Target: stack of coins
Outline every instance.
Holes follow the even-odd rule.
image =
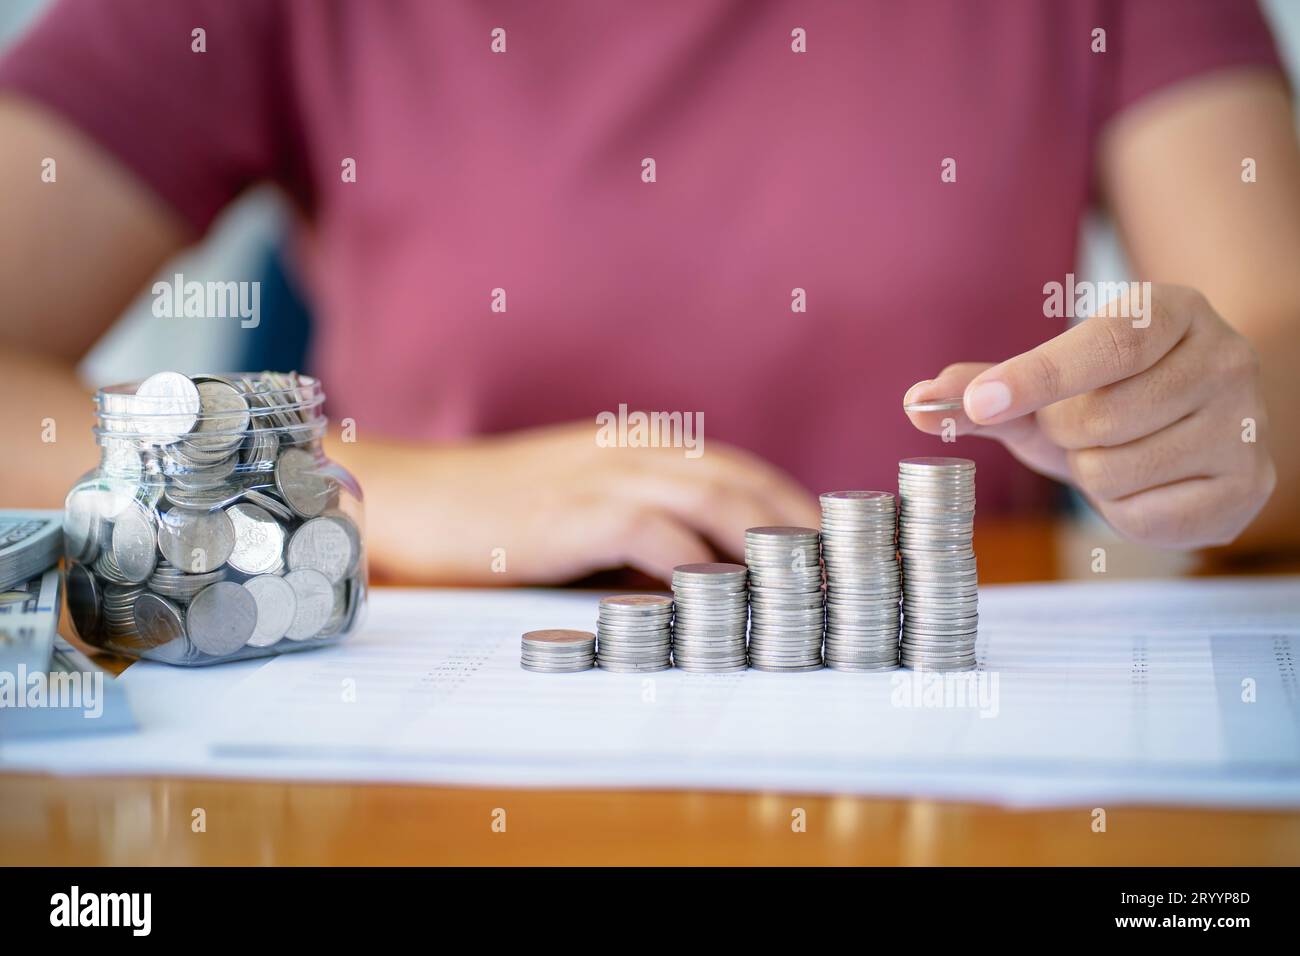
[[[899,542],[903,574],[903,614],[901,661],[907,667],[930,670],[960,670],[974,667],[978,617],[978,580],[972,539],[975,504],[975,465],[971,460],[943,457],[904,459],[899,466]]]
[[[749,653],[751,667],[765,671],[805,671],[821,669],[824,620],[822,580],[818,533],[815,529],[795,527],[759,527],[746,530],[745,555],[749,570],[751,618]]]
[[[717,672],[744,670],[747,666],[746,637],[748,614],[747,570],[743,565],[724,563],[683,564],[674,569],[672,584],[674,595],[673,663],[682,670]]]
[[[597,629],[597,663],[602,669],[618,672],[644,672],[664,670],[670,667],[673,603],[672,599],[660,595],[636,594],[606,597],[599,602]]]
[[[848,671],[877,671],[897,669],[899,656],[899,606],[901,589],[895,533],[896,525],[895,494],[878,491],[844,491],[821,494],[821,545],[826,577],[826,628],[825,656],[827,667]]]
[[[521,646],[521,667],[526,670],[543,673],[569,673],[587,670],[595,667],[595,654],[596,636],[592,632],[563,629],[546,629],[527,632],[522,635]]]

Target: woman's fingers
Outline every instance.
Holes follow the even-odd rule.
[[[1004,444],[1018,460],[1039,473],[1064,481],[1069,481],[1069,470],[1064,451],[1042,433],[1033,414],[1014,418],[997,425],[981,426],[973,424],[963,409],[947,411],[907,413],[914,426],[926,433],[945,436],[949,430],[956,436],[971,435],[996,439]],[[960,363],[946,368],[934,379],[917,383],[910,388],[904,398],[904,405],[962,396],[970,382],[992,366],[988,363]]]
[[[745,492],[763,509],[760,524],[779,524],[806,527],[818,527],[820,512],[817,498],[785,472],[756,455],[733,446],[717,445],[710,447],[699,460],[685,462],[688,473],[695,466],[707,462],[705,469],[716,487],[727,488],[733,487]]]
[[[681,564],[715,561],[712,549],[696,532],[671,515],[649,508],[621,509],[620,519],[614,522],[615,534],[609,542],[608,553],[611,559],[599,566],[604,567],[627,565],[665,583],[671,583],[673,568]]]
[[[1191,290],[1159,285],[1148,302],[1135,302],[1121,314],[1096,314],[1042,344],[985,371],[970,383],[964,396],[966,412],[972,421],[983,424],[996,424],[1034,412],[1058,402],[1137,375],[1151,368],[1181,341],[1201,312],[1203,300]],[[1129,318],[1142,313],[1143,319]]]
[[[752,527],[785,522],[776,508],[769,502],[760,499],[738,482],[723,483],[714,477],[704,480],[693,480],[688,476],[671,472],[645,470],[631,473],[614,485],[612,495],[635,508],[652,508],[671,516],[733,558],[743,557],[745,529]]]
[[[903,399],[903,405],[953,398],[960,399],[969,383],[982,372],[992,367],[991,363],[960,363],[946,367],[933,379],[918,382],[909,388]],[[909,411],[904,410],[915,427],[926,433],[941,435],[951,420],[957,435],[969,434],[977,429],[962,409],[934,411]]]
[[[1143,373],[1043,408],[1037,414],[1038,425],[1053,442],[1068,450],[1121,445],[1155,433],[1184,418],[1208,402],[1215,388],[1221,387],[1214,377],[1206,374],[1206,361],[1198,333],[1194,330],[1160,361]]]
[[[745,529],[769,524],[817,527],[821,516],[815,498],[786,475],[757,458],[729,447],[713,446],[699,459],[667,460],[664,455],[631,456],[607,486],[608,493],[634,507],[648,507],[670,515],[733,558],[743,558]]]
[[[1263,487],[1256,487],[1256,481],[1241,474],[1204,478],[1194,478],[1147,490],[1113,501],[1097,501],[1096,507],[1109,524],[1129,539],[1156,546],[1184,548],[1212,547],[1227,544],[1234,540],[1259,512],[1271,493],[1275,479],[1270,463],[1266,474],[1258,478]]]
[[[1195,413],[1155,433],[1121,445],[1108,447],[1100,446],[1072,450],[1067,453],[1071,474],[1078,488],[1095,501],[1111,501],[1133,495],[1145,490],[1189,479],[1215,477],[1229,470],[1222,442],[1212,441],[1210,433],[1214,428],[1206,413]]]
[[[687,512],[715,525],[722,519],[708,516],[708,512],[726,509],[749,516],[737,539],[734,532],[722,533],[715,539],[721,544],[727,541],[743,541],[743,528],[766,524],[783,524],[815,527],[820,515],[817,499],[788,475],[755,455],[720,443],[710,443],[701,457],[693,459],[659,449],[636,449],[621,459],[620,481],[625,481],[628,474],[644,478],[649,485],[654,478],[655,500],[675,510]]]

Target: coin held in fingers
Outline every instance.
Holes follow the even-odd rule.
[[[947,411],[958,411],[964,408],[963,397],[948,397],[908,403],[904,403],[904,411],[911,413],[940,412]]]

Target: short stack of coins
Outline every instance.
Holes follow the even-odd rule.
[[[964,458],[927,457],[899,461],[899,544],[903,575],[903,613],[901,660],[904,666],[928,670],[961,670],[975,667],[978,624],[978,582],[973,542],[973,528],[975,505],[975,463]]]
[[[588,670],[595,666],[596,646],[596,635],[587,631],[564,629],[546,629],[525,632],[521,639],[521,667],[526,670],[544,673],[570,673]]]
[[[745,556],[749,571],[750,623],[749,656],[751,667],[765,671],[805,671],[821,669],[824,622],[823,593],[818,531],[810,528],[777,526],[752,528],[746,531]]]
[[[689,671],[719,672],[742,671],[747,667],[746,637],[748,618],[747,568],[742,565],[726,563],[684,564],[673,569],[672,584],[674,598],[673,663],[679,668]]]
[[[599,602],[597,625],[597,664],[604,670],[619,672],[647,672],[664,670],[671,666],[673,599],[660,595],[634,594],[606,597]]]
[[[896,542],[896,499],[893,493],[878,491],[846,491],[821,494],[821,547],[826,579],[826,623],[825,660],[828,667],[846,671],[880,671],[897,669],[899,658],[899,620],[901,585]]]

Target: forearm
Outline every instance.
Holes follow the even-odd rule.
[[[1300,552],[1300,433],[1294,425],[1293,416],[1300,403],[1300,342],[1300,301],[1294,311],[1273,321],[1249,322],[1243,331],[1260,356],[1260,374],[1268,421],[1259,423],[1258,440],[1267,442],[1277,471],[1276,488],[1267,505],[1236,542],[1220,551],[1226,556],[1234,557],[1267,552]],[[1241,440],[1250,437],[1243,424]]]
[[[187,235],[181,221],[116,161],[75,130],[37,106],[0,95],[0,182],[0,249],[0,408],[0,507],[58,506],[74,480],[97,462],[97,449],[92,439],[93,409],[87,389],[77,381],[74,367],[164,259],[179,248]],[[46,157],[58,159],[48,178],[41,177]]]
[[[0,350],[0,406],[8,410],[0,419],[0,506],[12,508],[61,508],[64,497],[76,479],[95,465],[99,454],[91,432],[94,421],[93,406],[89,392],[79,381],[72,366],[66,362],[28,352],[7,343]]]
[[[1300,437],[1291,420],[1300,398],[1300,276],[1300,159],[1290,100],[1281,78],[1268,70],[1224,71],[1174,86],[1119,115],[1103,136],[1099,160],[1101,187],[1118,219],[1137,277],[1190,287],[1203,293],[1220,316],[1252,344],[1260,359],[1259,384],[1269,420],[1259,422],[1258,438],[1269,449],[1276,469],[1276,489],[1262,511],[1225,554],[1300,549]],[[1242,440],[1246,426],[1234,420],[1231,433],[1215,436],[1216,448]],[[1246,158],[1260,174],[1246,177]]]

